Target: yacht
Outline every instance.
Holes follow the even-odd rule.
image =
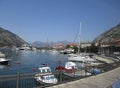
[[[36,73],[34,78],[37,79],[35,80],[42,84],[56,84],[57,83],[57,79],[55,77],[53,73],[52,75],[51,68],[50,67],[46,65],[41,65],[43,66],[39,67],[39,71],[40,71],[37,75]]]
[[[7,65],[9,61],[9,59],[6,59],[6,58],[5,54],[4,54],[0,52],[0,64],[3,65]]]
[[[81,62],[85,62],[85,57],[80,55],[74,54],[69,56],[68,57],[68,61],[76,61]]]
[[[70,49],[61,50],[60,53],[63,54],[69,54],[74,53],[74,49],[68,48]]]
[[[22,46],[18,49],[23,50],[31,50],[30,45],[26,44],[22,44]]]

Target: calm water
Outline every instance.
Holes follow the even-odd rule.
[[[61,62],[61,65],[64,66],[64,65],[67,60],[67,56],[59,54],[60,53],[54,54],[50,52],[34,51],[13,51],[9,49],[3,49],[5,50],[0,50],[1,51],[6,54],[8,59],[11,59],[10,63],[9,61],[10,66],[8,66],[0,65],[0,75],[3,75],[16,74],[19,72],[20,73],[27,73],[36,72],[38,71],[38,67],[42,64],[46,64],[51,67],[52,71],[56,70],[55,69],[57,65],[58,67],[58,60],[62,61]],[[18,61],[21,63],[19,64],[15,63]],[[35,68],[35,71],[32,70],[32,68]]]

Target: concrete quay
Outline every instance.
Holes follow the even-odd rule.
[[[62,84],[49,87],[46,88],[110,88],[111,85],[116,81],[117,81],[120,76],[120,67],[119,67],[115,69],[101,74],[94,76],[93,76],[86,78],[74,81]]]
[[[119,77],[120,79],[120,67],[118,67],[114,69],[104,73],[97,75],[82,79],[74,81],[69,82],[67,83],[56,85],[49,87],[46,88],[110,88],[111,85],[118,80]],[[108,64],[113,64],[114,62],[114,61],[104,58],[97,56],[94,57],[97,58],[99,60],[104,62]],[[119,65],[119,62],[118,63]]]
[[[114,61],[113,60],[102,57],[95,55],[94,58],[100,61],[107,63],[107,64],[114,63]]]

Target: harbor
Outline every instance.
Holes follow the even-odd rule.
[[[119,12],[120,6],[120,0],[59,0],[11,0],[0,0],[0,12],[1,10],[0,19],[0,88],[67,88],[65,87],[74,88],[120,88],[120,10]]]
[[[65,66],[66,62],[68,62],[68,55],[66,55],[58,53],[52,54],[51,51],[44,52],[42,51],[17,51],[17,53],[16,55],[15,53],[16,51],[12,51],[13,54],[18,56],[20,55],[24,56],[26,57],[22,57],[20,61],[19,59],[20,59],[21,56],[17,59],[14,62],[14,58],[10,58],[13,59],[13,60],[10,60],[9,64],[12,64],[8,66],[3,66],[0,71],[1,76],[0,77],[0,88],[36,88],[47,87],[54,88],[60,87],[64,88],[66,86],[71,85],[71,88],[74,86],[76,87],[74,88],[79,88],[79,84],[84,86],[80,87],[82,88],[85,86],[85,88],[92,88],[90,87],[96,88],[96,85],[98,87],[97,88],[101,88],[102,85],[106,87],[105,88],[112,86],[119,74],[115,73],[117,74],[112,73],[115,72],[117,71],[112,69],[118,69],[120,62],[115,60],[109,59],[99,55],[94,55],[93,58],[98,62],[103,64],[89,64],[85,62],[85,68],[83,65],[79,65],[82,63],[80,62],[76,62],[77,65],[82,66],[83,66],[82,68],[78,68],[76,71],[75,68],[71,68],[74,70],[72,70],[73,74],[69,73],[66,74],[67,70],[62,70],[62,69],[57,71],[54,69],[58,66]],[[41,59],[37,59],[36,55],[40,56],[38,57],[45,56],[41,58],[47,58],[45,59],[47,60],[54,61],[54,63],[55,65],[48,63],[48,61],[44,61],[40,63],[42,64],[44,63],[48,65],[53,69],[51,69],[52,73],[57,79],[57,83],[53,84],[42,84],[38,82],[35,78],[35,74],[39,74],[44,76],[49,74],[44,73],[40,74],[38,69],[40,65],[41,64],[37,64],[32,66],[33,63],[30,62],[28,63],[32,65],[28,65],[24,60],[22,62],[22,58],[30,59],[31,58],[31,60],[36,58],[37,62]],[[106,75],[110,77],[107,77],[111,80],[114,76],[114,80],[111,81],[109,81],[111,82],[105,85],[102,84],[104,84],[102,80],[105,76],[106,78]],[[101,86],[99,86],[98,83],[96,83],[97,82],[102,82],[101,83]],[[95,82],[89,82],[90,80],[94,80],[95,78]],[[89,87],[83,84],[86,83],[90,86]],[[28,55],[36,56],[34,57],[30,58],[32,57]],[[109,75],[110,74],[114,74],[113,76]],[[19,60],[19,62],[20,63],[15,62]],[[101,81],[97,79],[100,79],[101,77]],[[99,69],[99,70],[95,70],[94,69]],[[62,59],[58,59],[58,57],[60,58]],[[4,51],[1,52],[5,52],[5,49]],[[95,71],[92,71],[92,69],[94,70]],[[93,84],[91,83],[95,83],[96,84]],[[60,61],[60,63],[57,62]],[[109,72],[113,71],[110,73]],[[85,80],[83,81],[80,80]],[[9,51],[11,52],[11,50]],[[36,63],[35,61],[34,63]],[[108,80],[107,78],[106,80]],[[88,81],[86,81],[87,79]],[[8,50],[7,51],[8,53]],[[18,69],[20,70],[17,70]],[[100,70],[100,72],[99,71]]]

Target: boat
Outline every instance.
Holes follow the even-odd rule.
[[[43,65],[39,67],[39,71],[40,71],[37,75],[36,73],[34,78],[37,79],[35,80],[42,84],[56,84],[57,83],[57,79],[55,77],[53,73],[52,75],[51,68],[50,67],[46,65]]]
[[[0,64],[3,65],[7,65],[9,61],[9,59],[6,59],[6,58],[5,54],[4,54],[0,52]]]
[[[21,50],[31,50],[30,45],[26,44],[22,44],[22,46],[18,49]]]
[[[76,63],[68,61],[68,62],[65,63],[66,72],[69,73],[74,73],[75,70],[77,70],[77,66]]]
[[[59,63],[59,64],[56,68],[57,71],[62,71],[64,75],[71,77],[76,77],[81,76],[90,75],[92,74],[84,71],[86,70],[78,69],[78,68],[77,64],[74,62],[69,61],[65,63],[65,66],[61,66],[60,64],[60,60]]]
[[[60,53],[63,54],[70,54],[74,53],[74,49],[68,48],[70,49],[61,50]]]
[[[68,57],[69,62],[70,61],[74,61],[86,63],[87,62],[91,62],[96,61],[88,55],[84,55],[80,54],[80,42],[81,28],[81,21],[80,23],[80,28],[78,34],[78,41],[79,39],[78,44],[78,54],[70,54]]]
[[[49,50],[51,54],[57,54],[59,52],[57,50],[53,49],[54,50]]]
[[[80,40],[81,28],[81,21],[80,24],[80,28],[78,34],[78,41],[79,39],[78,44],[78,54],[70,54],[68,57],[68,61],[72,61],[85,62],[85,59],[84,61],[85,57],[81,55],[80,54],[80,50],[79,52],[80,48]]]
[[[85,62],[85,57],[80,55],[72,55],[68,57],[68,61],[76,61],[81,62]]]

